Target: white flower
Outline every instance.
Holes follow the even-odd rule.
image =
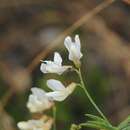
[[[56,73],[60,75],[69,68],[71,68],[71,66],[62,66],[62,58],[58,52],[55,52],[54,55],[54,61],[45,61],[41,64],[40,69],[43,73]]]
[[[33,118],[33,120],[23,121],[19,122],[17,125],[19,129],[24,130],[50,130],[52,125],[53,121],[50,117],[50,119],[47,119],[47,118],[43,116],[41,119],[34,120]]]
[[[65,88],[65,87],[60,81],[53,79],[51,79],[47,81],[47,84],[49,88],[53,90],[53,92],[49,92],[45,94],[51,99],[57,101],[62,101],[68,97],[74,90],[76,86],[76,83],[72,83]]]
[[[45,110],[50,108],[53,104],[48,98],[45,93],[47,93],[45,91],[39,88],[33,88],[31,89],[32,93],[29,97],[29,99],[27,103],[27,107],[30,111],[30,112],[34,113],[37,112],[41,112]]]
[[[80,48],[81,50],[80,40],[78,35],[75,36],[75,41],[73,42],[70,36],[67,36],[64,41],[64,44],[67,49],[69,53],[69,60],[73,61],[77,68],[78,67],[80,66],[80,60],[83,55],[83,53],[82,55]]]

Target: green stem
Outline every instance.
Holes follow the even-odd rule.
[[[79,76],[81,84],[82,87],[85,93],[92,104],[98,112],[102,117],[103,118],[110,124],[106,117],[105,116],[101,111],[92,98],[89,93],[85,86],[82,76],[80,68],[78,72],[77,72]]]
[[[53,110],[53,117],[54,119],[53,130],[56,130],[56,107],[54,103]]]

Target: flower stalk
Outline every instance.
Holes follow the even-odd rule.
[[[53,110],[53,117],[54,121],[53,126],[53,130],[56,130],[56,108],[55,103],[52,110]]]
[[[97,111],[102,117],[102,118],[108,122],[110,124],[108,120],[99,108],[94,101],[86,88],[82,77],[81,70],[79,68],[79,70],[75,72],[77,72],[80,79],[81,87],[84,91],[86,95],[90,101],[91,103]]]

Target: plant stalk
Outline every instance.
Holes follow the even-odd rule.
[[[99,108],[94,101],[90,95],[87,89],[86,89],[82,76],[80,68],[79,71],[76,72],[78,73],[80,80],[81,84],[81,88],[82,87],[84,91],[91,103],[97,111],[102,117],[102,118],[108,122],[110,124],[108,120]]]
[[[53,117],[54,119],[53,130],[56,130],[56,108],[55,103],[52,109],[53,109]]]

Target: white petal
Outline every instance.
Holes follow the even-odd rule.
[[[49,92],[45,94],[52,100],[58,101],[62,101],[70,95],[74,90],[76,86],[76,84],[75,83],[71,83],[68,87],[63,90],[57,90],[53,92]]]
[[[27,108],[31,111],[29,112],[35,113],[36,112],[40,112],[44,110],[45,108],[44,104],[41,104],[43,103],[39,101],[36,96],[32,95],[31,96],[30,94],[29,99],[27,103]]]
[[[35,95],[42,97],[44,95],[45,95],[46,92],[42,89],[40,88],[35,87],[31,88],[32,93]]]
[[[37,112],[41,112],[51,107],[52,106],[52,102],[50,102],[48,98],[45,93],[47,93],[45,91],[39,88],[33,88],[31,89],[32,93],[29,97],[27,104],[27,108],[31,111],[30,112],[34,113]]]
[[[73,61],[76,66],[79,67],[80,65],[80,58],[83,56],[80,49],[81,47],[80,40],[78,35],[75,36],[75,41],[73,42],[71,38],[72,37],[66,37],[64,42],[65,46],[67,49],[69,53],[69,60]]]
[[[73,44],[70,49],[69,54],[69,60],[73,60],[72,61],[79,59],[77,57],[78,53],[77,50],[76,45]]]
[[[63,72],[67,70],[68,69],[72,68],[72,66],[67,65],[69,66],[66,65],[62,66],[62,68]]]
[[[64,44],[68,51],[70,50],[72,42],[72,40],[70,36],[67,36],[64,41]]]
[[[75,38],[75,43],[78,47],[80,51],[81,46],[80,43],[79,35],[76,35]]]
[[[56,63],[58,65],[62,65],[62,59],[61,55],[57,52],[55,52],[54,55],[54,63]]]
[[[41,72],[46,73],[50,73],[53,69],[51,68],[55,68],[52,66],[57,66],[53,63],[55,62],[49,61],[43,61],[45,62],[41,64],[40,68]]]
[[[75,44],[74,43],[71,47],[70,51],[69,52],[69,60],[73,61],[76,65],[80,64],[80,58],[83,56],[81,52],[80,51],[79,46],[78,46]]]
[[[57,101],[62,101],[69,95],[65,92],[67,91],[57,91],[53,92],[46,93],[46,95],[51,99]]]
[[[47,73],[47,68],[46,70],[47,65],[44,63],[42,63],[40,67],[41,72],[46,73]]]
[[[60,66],[57,68],[57,72],[56,73],[60,75],[66,71],[68,69],[73,67],[71,66]]]
[[[55,73],[60,75],[70,67],[65,67],[57,64],[53,62],[49,63],[48,65],[48,63],[46,64],[42,63],[40,69],[43,73]]]
[[[52,119],[50,119],[42,117],[42,118],[36,120],[34,119],[26,121],[19,122],[17,125],[19,129],[24,130],[45,130],[43,129],[47,130],[45,129],[49,130],[49,128],[51,128],[52,123]]]
[[[24,122],[19,122],[17,125],[19,129],[24,130],[30,129],[29,128],[29,127],[27,123],[23,121]]]
[[[55,73],[60,75],[69,68],[71,67],[69,66],[62,66],[62,58],[58,52],[55,52],[54,55],[54,61],[45,61],[41,64],[40,69],[43,73]]]
[[[50,65],[47,65],[46,69],[48,73],[58,73],[59,70],[59,66],[60,68],[61,66],[54,63]]]
[[[54,79],[49,79],[51,80],[47,80],[47,83],[48,87],[54,91],[60,91],[65,89],[64,85],[59,81]]]

